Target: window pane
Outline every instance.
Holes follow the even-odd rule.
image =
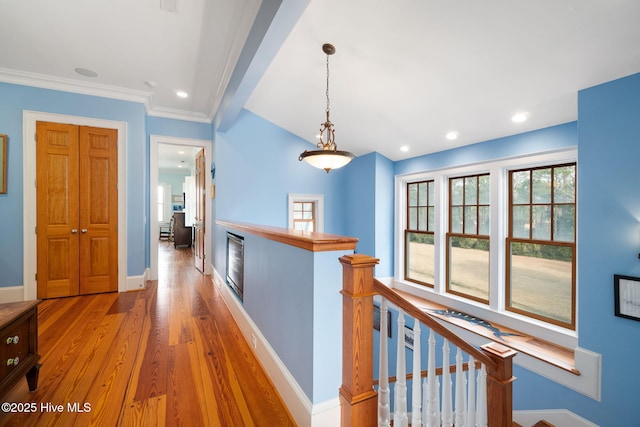
[[[414,233],[406,233],[406,251],[405,258],[406,265],[405,274],[405,278],[414,280],[428,284],[434,284],[434,238],[433,234]]]
[[[465,177],[465,193],[464,197],[465,201],[465,204],[477,204],[477,177]]]
[[[554,203],[575,203],[575,165],[560,167],[554,169]]]
[[[551,217],[550,206],[546,205],[541,206],[532,206],[532,239],[537,240],[551,240]]]
[[[449,239],[449,277],[448,290],[467,295],[487,301],[489,298],[489,239],[484,239],[457,237],[451,236]]]
[[[309,211],[304,211],[302,217],[303,215],[303,219],[307,219],[308,220],[313,219],[313,213]]]
[[[428,206],[434,206],[435,197],[434,194],[434,183],[433,181],[429,181],[428,184]]]
[[[462,233],[463,229],[462,228],[462,207],[451,207],[451,222],[450,226],[451,232],[456,233]]]
[[[302,219],[302,212],[300,211],[295,211],[294,209],[293,216],[294,220],[298,219]]]
[[[516,238],[529,238],[530,226],[530,206],[513,206],[512,211],[512,236]]]
[[[575,231],[574,227],[575,221],[575,205],[556,205],[554,208],[554,231],[553,240],[568,242],[574,242]]]
[[[410,207],[408,210],[409,217],[408,220],[408,229],[413,230],[417,230],[417,208],[413,207],[414,208]]]
[[[408,184],[408,206],[417,206],[417,184],[413,183],[412,184]]]
[[[466,206],[464,209],[464,234],[477,234],[477,206]]]
[[[434,224],[435,220],[434,216],[435,212],[435,208],[433,207],[429,207],[428,210],[428,231],[434,232]]]
[[[478,199],[479,197],[478,204],[489,205],[490,203],[490,175],[483,175],[478,177],[478,194],[479,192]]]
[[[419,208],[418,209],[418,230],[423,231],[427,231],[427,208],[425,207],[421,207]]]
[[[157,211],[158,218],[158,222],[165,222],[164,217],[163,213],[164,213],[163,205],[164,204],[160,203],[156,206],[158,206],[158,213]]]
[[[463,204],[463,186],[464,178],[451,179],[451,205],[457,205],[459,206]]]
[[[512,204],[526,204],[530,203],[530,175],[529,171],[522,171],[518,172],[512,172]]]
[[[533,203],[551,203],[551,169],[537,169],[532,171],[533,191],[532,198],[533,196]]]
[[[422,182],[418,184],[418,204],[421,206],[426,206],[427,202],[427,184],[426,182]]]
[[[572,248],[565,246],[557,246],[550,244],[536,244],[512,242],[511,246],[510,267],[510,299],[507,303],[510,307],[565,323],[571,324],[572,302]]]
[[[490,235],[490,208],[487,206],[479,206],[479,215],[478,234],[483,235]]]

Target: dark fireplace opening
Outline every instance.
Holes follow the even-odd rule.
[[[242,301],[243,297],[244,265],[244,237],[228,232],[227,233],[227,270],[226,275],[227,283]]]

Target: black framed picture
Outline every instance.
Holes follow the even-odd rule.
[[[374,318],[373,323],[374,329],[380,331],[380,317],[381,315],[380,306],[376,304],[374,304]],[[391,319],[391,315],[390,311],[387,311],[387,333],[388,337],[391,337],[392,335]]]
[[[620,275],[614,275],[614,294],[615,314],[616,316],[630,319],[640,321],[640,278],[636,277]]]

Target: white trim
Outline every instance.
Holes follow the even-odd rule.
[[[294,202],[315,202],[315,210],[314,215],[316,219],[316,232],[324,232],[324,195],[320,194],[308,194],[288,193],[288,228],[293,229],[293,219]]]
[[[16,302],[25,300],[24,297],[24,286],[13,286],[11,287],[4,287],[0,288],[0,303],[5,303]]]
[[[213,267],[213,282],[220,290],[224,300],[247,342],[251,343],[255,337],[256,346],[252,350],[276,388],[296,423],[302,427],[313,427],[336,426],[340,424],[340,403],[339,398],[313,405],[293,376],[288,370],[275,351],[244,309],[236,296],[231,290],[217,270]]]
[[[190,121],[210,124],[213,116],[208,116],[202,113],[156,106],[153,91],[146,91],[70,79],[4,68],[0,68],[0,81],[7,83],[87,95],[134,102],[143,104],[148,115],[158,117]]]
[[[148,269],[145,269],[144,275],[132,276],[128,276],[127,279],[126,291],[132,291],[141,290],[145,288],[146,280],[147,282]]]
[[[157,188],[159,181],[158,156],[158,144],[166,144],[201,147],[205,149],[205,166],[210,165],[212,160],[212,142],[208,140],[181,138],[171,137],[159,135],[150,135],[150,189],[149,193],[150,213],[150,231],[149,235],[150,259],[149,280],[157,280],[158,276],[158,234],[154,231],[158,230],[157,199]],[[211,274],[210,263],[207,261],[211,260],[211,245],[213,233],[212,208],[212,204],[211,200],[207,195],[205,210],[205,270],[205,274]],[[212,186],[211,174],[205,172],[205,188],[208,189]]]
[[[513,411],[513,420],[519,424],[524,426],[533,425],[541,420],[545,420],[556,426],[569,427],[599,427],[598,425],[589,421],[566,409],[550,409],[548,410],[529,410]]]
[[[127,158],[127,126],[126,122],[30,111],[24,110],[23,115],[23,210],[24,224],[23,228],[24,254],[23,268],[24,276],[24,300],[32,300],[37,298],[37,284],[35,278],[37,270],[37,241],[35,230],[37,221],[36,214],[36,190],[35,186],[36,178],[36,145],[35,141],[36,129],[36,122],[41,121],[115,129],[118,131],[118,292],[127,291],[127,240],[126,236],[127,226],[126,198],[127,184],[126,178]]]

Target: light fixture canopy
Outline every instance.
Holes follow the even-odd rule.
[[[350,152],[338,150],[335,141],[335,133],[334,126],[330,120],[329,79],[329,55],[335,54],[335,47],[330,44],[323,44],[322,49],[326,56],[327,77],[326,92],[326,97],[327,101],[326,108],[326,121],[321,124],[318,144],[316,144],[317,150],[305,151],[301,153],[298,160],[300,161],[304,160],[309,164],[319,169],[323,169],[328,173],[333,169],[337,169],[342,167],[349,163],[355,156]]]

